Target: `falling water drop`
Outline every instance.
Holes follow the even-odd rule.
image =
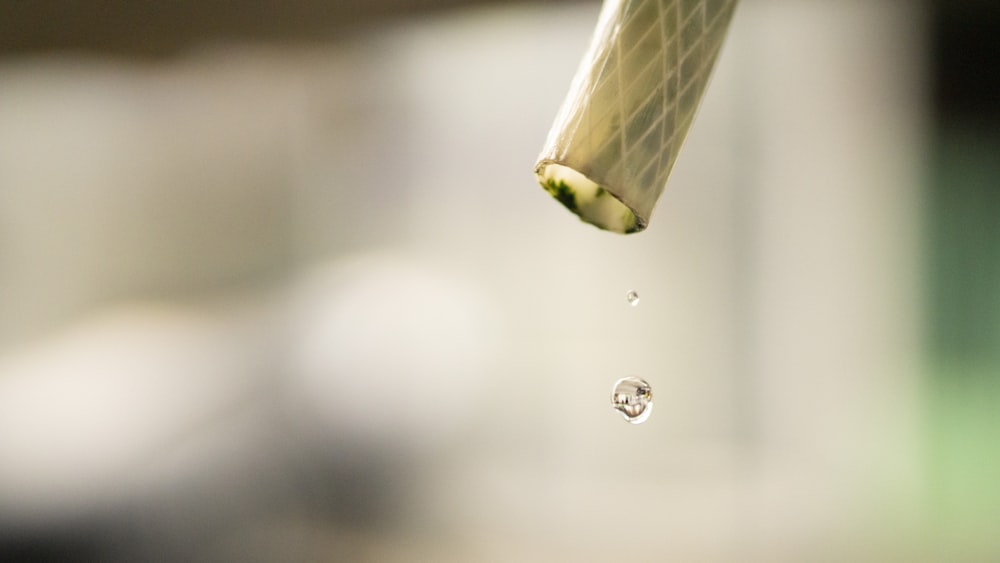
[[[643,379],[636,377],[627,377],[617,381],[614,385],[612,393],[612,407],[623,415],[624,419],[631,424],[639,424],[648,419],[652,408],[652,398],[651,386]]]
[[[629,304],[634,307],[638,305],[639,301],[639,295],[635,290],[631,290],[627,293],[626,297]]]

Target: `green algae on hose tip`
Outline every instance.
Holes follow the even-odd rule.
[[[574,213],[578,213],[578,209],[574,192],[563,180],[557,180],[550,178],[545,181],[544,187],[550,194],[566,207]]]
[[[535,169],[537,178],[542,187],[568,210],[579,217],[583,221],[591,224],[598,228],[622,234],[627,234],[642,231],[645,225],[628,206],[623,203],[615,193],[572,168],[554,163],[544,163]]]
[[[591,198],[584,195],[582,202],[578,197],[577,190],[564,180],[550,177],[541,182],[546,191],[569,210],[580,217],[582,221],[591,223],[600,228],[606,229],[610,227],[606,222],[596,221],[590,217],[594,208],[593,205],[596,201],[615,197],[601,186],[595,186]],[[641,231],[642,227],[637,218],[630,210],[626,208],[618,221],[620,227],[612,230],[625,234],[629,234]]]
[[[641,231],[642,229],[638,222],[637,217],[634,213],[629,210],[623,213],[622,221],[624,225],[626,225],[624,233],[629,234],[635,233]]]

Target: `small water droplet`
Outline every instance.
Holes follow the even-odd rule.
[[[623,415],[626,421],[632,424],[640,424],[649,418],[652,408],[652,395],[651,386],[643,379],[636,377],[627,377],[617,381],[614,385],[612,393],[612,407]]]
[[[627,293],[626,297],[629,304],[634,307],[638,305],[639,301],[639,295],[635,290],[631,290]]]

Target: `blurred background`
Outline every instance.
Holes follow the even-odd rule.
[[[531,169],[596,23],[599,3],[448,0],[177,2],[165,4],[39,0],[0,7],[0,561],[642,561],[986,561],[1000,553],[1000,173],[1000,7],[994,2],[747,0],[740,5],[707,95],[648,231],[623,238],[582,224],[536,185]],[[646,424],[631,427],[608,407],[612,383],[630,374],[651,382],[656,408]],[[634,288],[642,302],[629,308],[624,295]]]

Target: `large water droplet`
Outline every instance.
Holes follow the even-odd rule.
[[[652,408],[652,397],[651,386],[643,379],[636,377],[627,377],[617,381],[614,385],[612,393],[612,407],[621,413],[627,422],[638,425],[648,419]]]
[[[639,301],[639,297],[638,293],[634,290],[630,290],[626,296],[628,303],[633,307],[638,305]]]

